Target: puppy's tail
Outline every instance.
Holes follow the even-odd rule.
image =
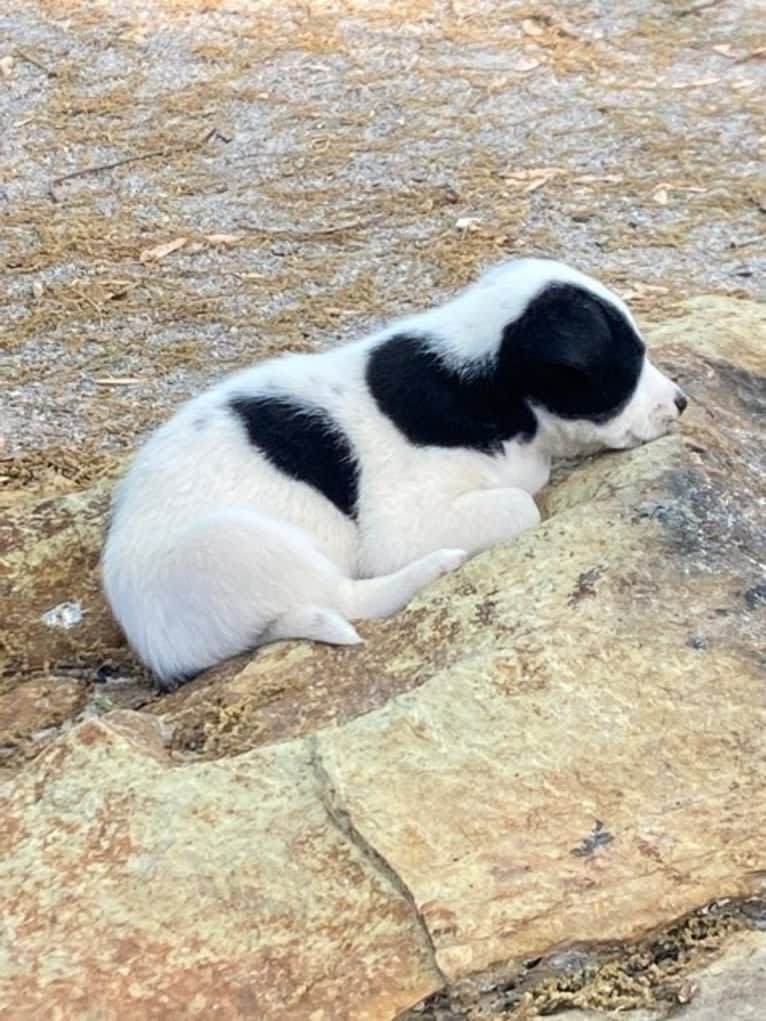
[[[158,544],[118,519],[108,537],[103,560],[104,587],[113,611],[137,656],[156,674],[162,687],[170,690],[185,679],[233,655],[276,639],[305,638],[337,644],[353,644],[361,641],[350,619],[389,616],[407,603],[418,589],[465,560],[464,551],[440,550],[394,573],[376,579],[352,580],[314,546],[310,536],[300,528],[248,509],[228,508],[212,511]]]

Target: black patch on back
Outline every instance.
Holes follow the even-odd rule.
[[[633,394],[643,365],[644,344],[628,322],[611,304],[574,285],[554,284],[545,288],[527,307],[522,315],[504,328],[495,357],[469,366],[462,373],[447,365],[426,335],[395,334],[370,352],[366,375],[368,387],[380,411],[388,417],[413,444],[471,448],[490,454],[501,452],[503,442],[515,437],[530,441],[538,426],[529,402],[538,403],[561,418],[583,418],[602,423],[617,414]]]
[[[643,364],[645,346],[629,322],[614,306],[585,289],[571,284],[551,284],[534,299],[519,318],[504,328],[498,363],[498,377],[513,389],[521,389],[526,396],[560,417],[604,422],[618,414],[634,393]]]
[[[359,468],[354,451],[345,433],[324,409],[305,405],[288,397],[259,396],[247,397],[232,398],[229,405],[244,423],[250,441],[270,463],[290,477],[308,484],[320,492],[348,517],[355,518],[358,496]]]
[[[489,362],[470,374],[459,374],[444,363],[425,337],[407,334],[396,334],[371,351],[366,372],[367,385],[380,411],[392,421],[411,443],[422,446],[465,447],[492,454],[500,452],[504,440],[519,435],[531,438],[536,430],[536,421],[525,401],[518,395],[504,393],[498,388],[495,367]]]

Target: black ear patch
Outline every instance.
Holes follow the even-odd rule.
[[[430,346],[427,337],[407,334],[395,334],[370,352],[366,373],[367,386],[379,409],[412,444],[420,446],[465,447],[491,454],[501,451],[503,441],[516,436],[533,437],[537,427],[534,416],[521,396],[498,389],[495,366],[492,362],[462,374],[449,367]]]
[[[228,404],[245,426],[250,441],[270,463],[290,477],[308,484],[320,492],[344,514],[353,519],[356,515],[359,481],[359,465],[351,443],[337,422],[322,408],[306,405],[286,397],[259,396],[233,398]]]
[[[644,344],[627,319],[614,306],[585,289],[570,284],[553,284],[541,291],[519,318],[506,326],[498,340],[498,354],[481,365],[466,365],[463,373],[444,362],[427,336],[395,334],[370,352],[366,375],[367,385],[380,411],[415,445],[471,448],[490,454],[501,452],[503,442],[516,437],[528,440],[536,434],[537,422],[528,402],[536,402],[561,418],[584,418],[599,423],[617,414],[634,393],[644,360]]]
[[[642,369],[645,346],[629,322],[614,306],[585,289],[570,284],[554,284],[543,290],[529,305],[520,318],[507,326],[503,332],[498,365],[499,374],[509,388],[521,387],[526,396],[562,418],[583,418],[598,422],[614,416],[627,403],[635,389]]]

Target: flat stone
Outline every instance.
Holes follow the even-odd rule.
[[[736,387],[742,375],[737,369],[761,376],[766,375],[766,347],[762,342],[766,329],[766,305],[760,302],[733,300],[727,297],[712,295],[701,295],[686,300],[682,306],[684,314],[653,327],[651,331],[652,345],[663,350],[674,350],[682,359],[685,352],[695,352],[714,361],[714,366],[708,370],[708,379],[716,371],[725,378],[730,375]],[[697,384],[704,387],[706,380],[702,379]]]
[[[43,753],[30,769],[0,791],[0,886],[3,891],[4,946],[0,952],[0,1013],[17,1021],[145,1018],[176,1017],[370,1021],[395,1015],[418,994],[425,995],[439,984],[425,936],[403,895],[329,816],[308,747],[299,743],[263,749],[224,763],[173,765],[164,751],[158,721],[123,711],[82,724]]]

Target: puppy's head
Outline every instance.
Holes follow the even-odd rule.
[[[687,401],[682,391],[649,361],[644,343],[626,306],[602,284],[552,260],[518,260],[517,270],[525,277],[537,277],[539,286],[518,316],[505,326],[500,352],[500,369],[510,388],[523,393],[535,412],[540,428],[549,436],[552,447],[566,453],[606,447],[620,450],[647,442],[667,433],[686,407]]]

